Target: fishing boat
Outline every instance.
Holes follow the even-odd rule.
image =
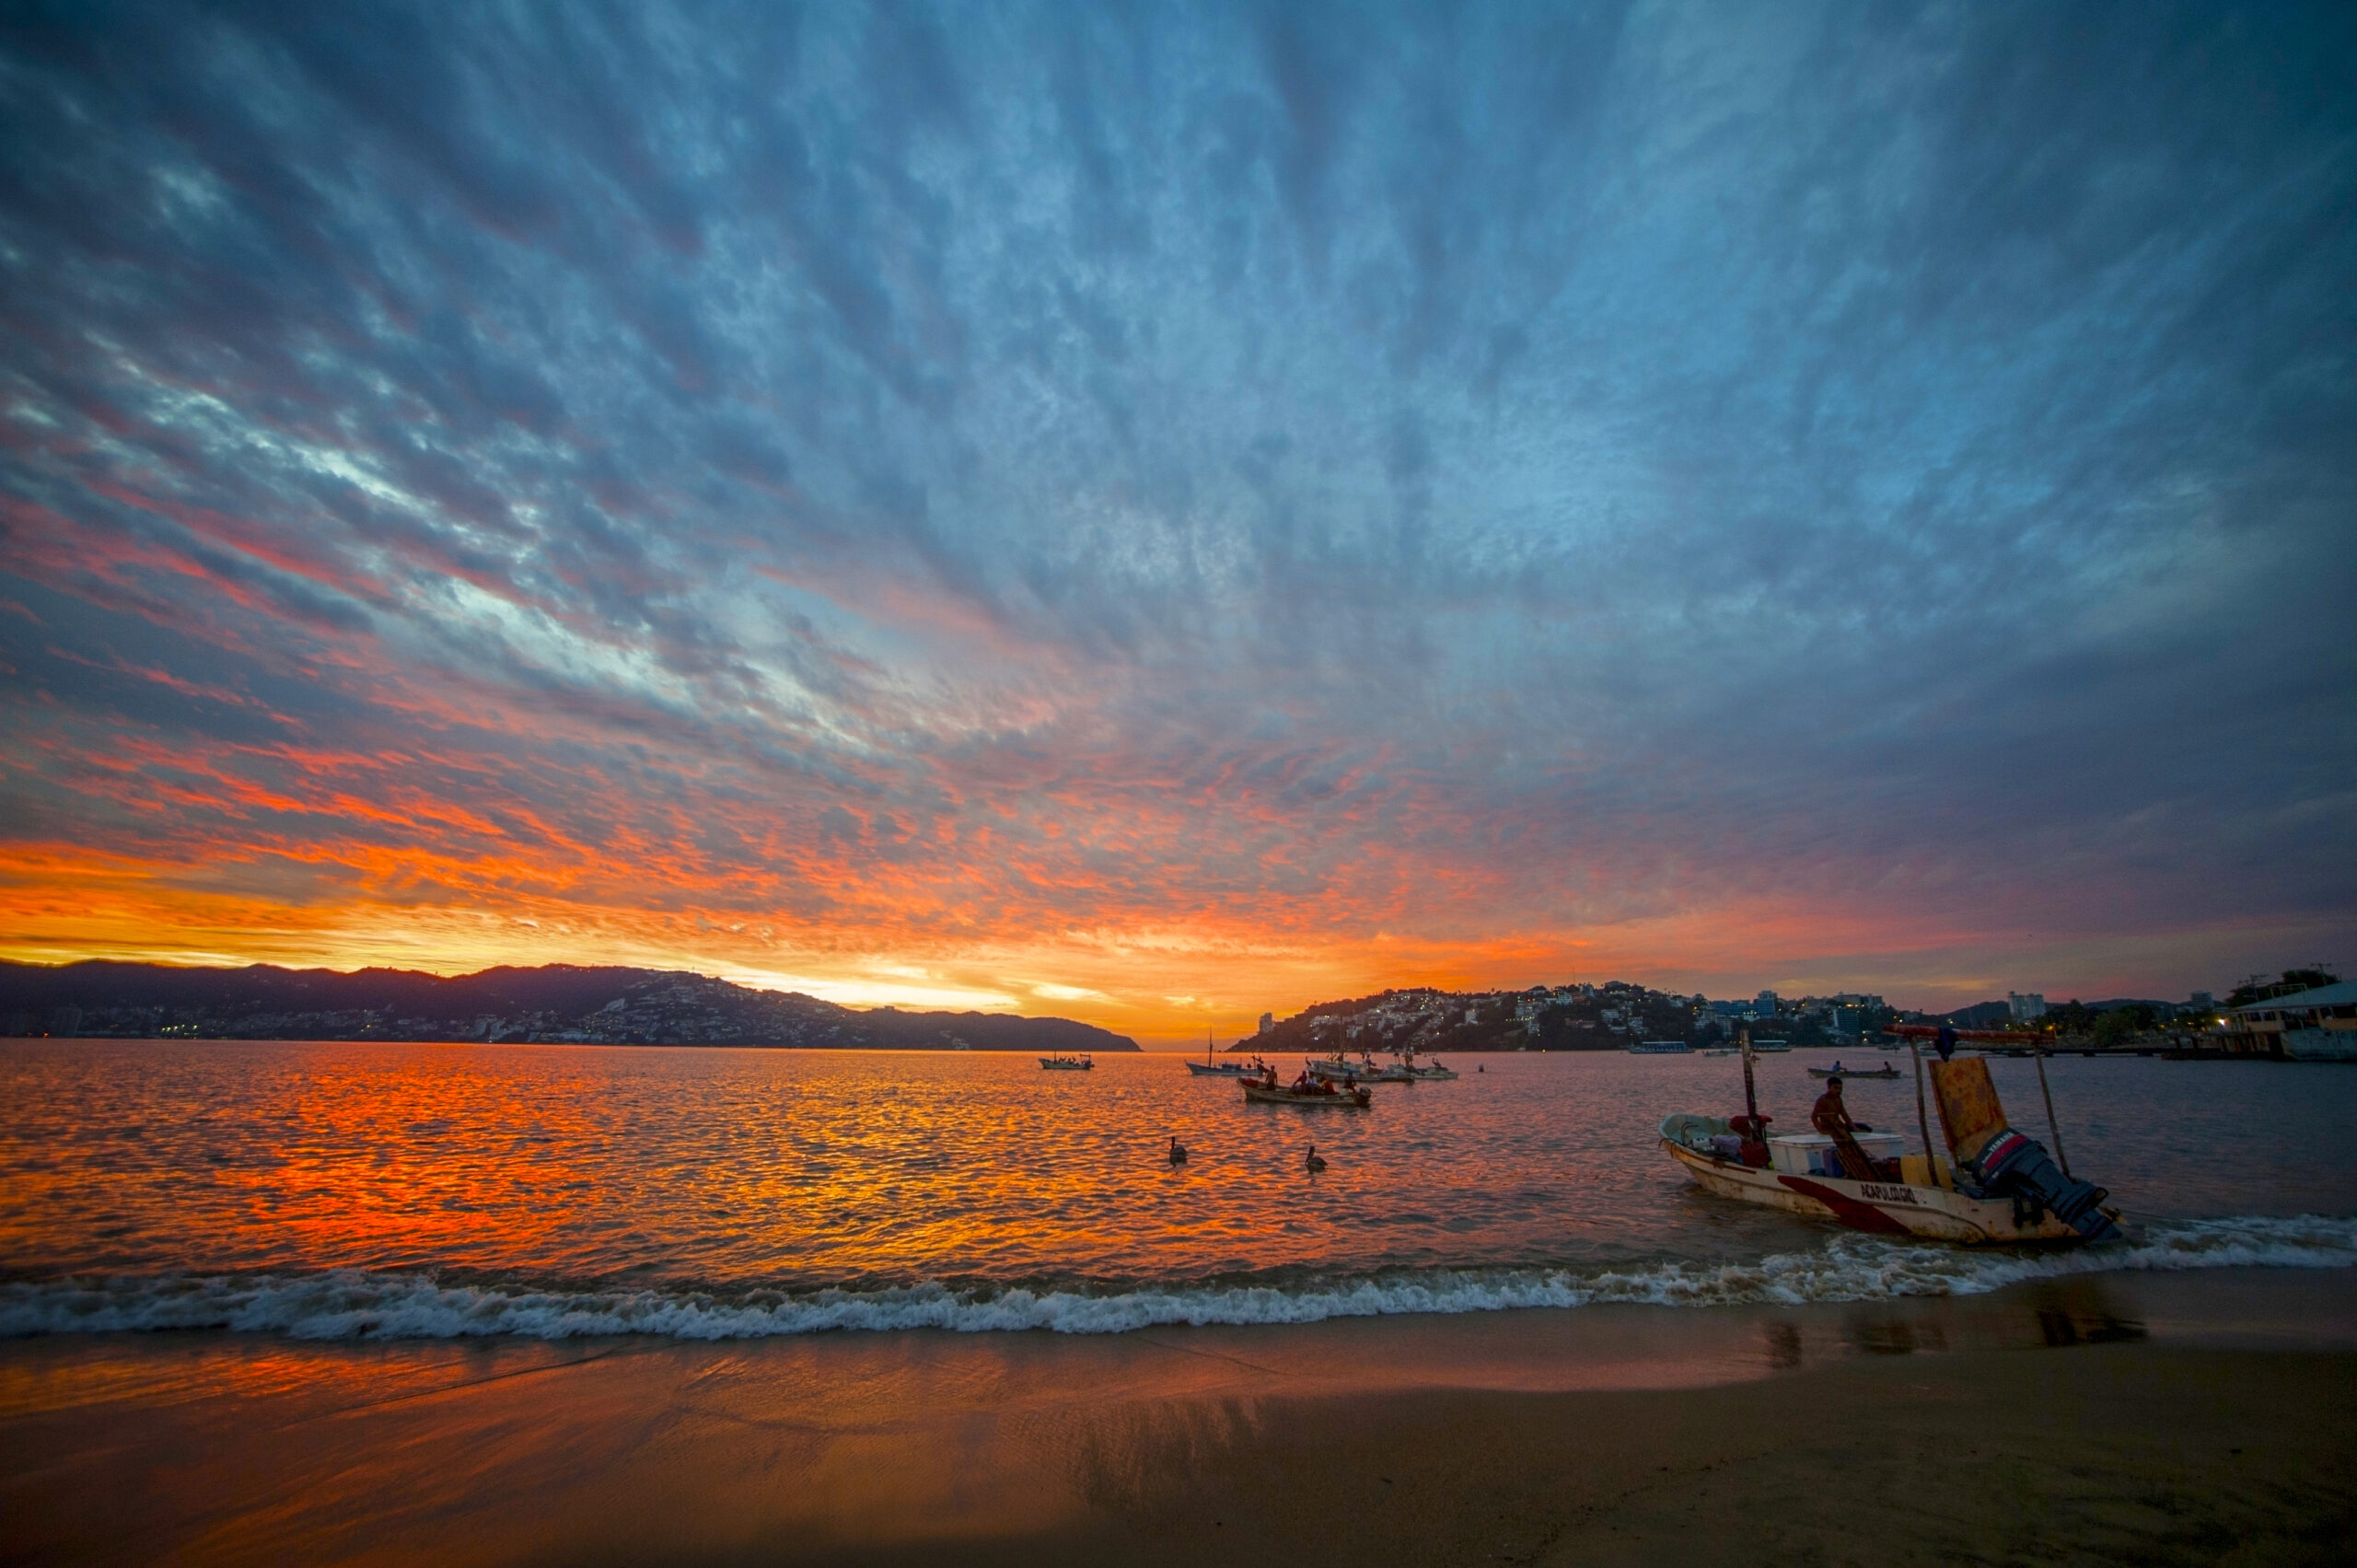
[[[1086,1053],[1071,1057],[1059,1052],[1053,1055],[1038,1059],[1042,1069],[1051,1071],[1093,1071],[1094,1064],[1092,1057]]]
[[[1366,1086],[1356,1085],[1341,1086],[1312,1079],[1306,1073],[1291,1086],[1279,1086],[1272,1068],[1260,1078],[1245,1080],[1242,1086],[1246,1103],[1295,1105],[1343,1109],[1367,1109],[1372,1105],[1372,1093]]]
[[[1632,1042],[1625,1048],[1628,1052],[1633,1054],[1689,1054],[1690,1049],[1687,1042],[1677,1040],[1658,1040],[1655,1041]]]
[[[1810,1067],[1805,1070],[1809,1076],[1820,1079],[1835,1078],[1854,1079],[1896,1079],[1901,1075],[1894,1064],[1886,1063],[1870,1069],[1847,1069],[1837,1061],[1831,1067]]]
[[[1454,1081],[1459,1077],[1459,1074],[1446,1067],[1435,1059],[1428,1059],[1429,1065],[1417,1065],[1415,1050],[1411,1048],[1399,1053],[1398,1060],[1399,1081],[1422,1082]],[[1382,1081],[1393,1081],[1387,1068]]]
[[[1212,1035],[1207,1030],[1205,1061],[1200,1064],[1189,1060],[1186,1065],[1190,1075],[1237,1079],[1260,1075],[1267,1067],[1256,1054],[1248,1064],[1243,1062],[1220,1063],[1213,1058]]]
[[[1925,1154],[1876,1159],[1901,1145],[1897,1134],[1859,1132],[1853,1147],[1866,1157],[1871,1179],[1848,1173],[1830,1136],[1770,1136],[1759,1112],[1749,1050],[1745,1060],[1747,1114],[1739,1119],[1676,1112],[1659,1124],[1660,1145],[1703,1190],[1715,1195],[1840,1223],[1853,1229],[1885,1235],[1907,1235],[1968,1245],[2073,1245],[2119,1238],[2119,1211],[2106,1205],[2107,1191],[2071,1177],[2041,1145],[2008,1125],[1983,1058],[1958,1058],[1928,1064],[1947,1155],[1934,1153],[1920,1093],[1918,1109]]]
[[[1338,1049],[1329,1057],[1312,1060],[1306,1063],[1306,1070],[1313,1078],[1329,1083],[1369,1083],[1382,1080],[1382,1072],[1370,1054],[1363,1052],[1359,1061],[1353,1062]]]

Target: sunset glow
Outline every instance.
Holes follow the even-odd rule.
[[[2357,439],[2349,101],[2270,29],[2096,39],[2070,18],[1930,13],[1877,34],[1793,12],[1415,15],[1383,29],[1248,7],[1136,19],[842,7],[749,29],[652,6],[610,26],[570,15],[233,20],[166,7],[95,42],[66,27],[17,41],[7,69],[0,509],[0,957],[469,970],[562,960],[682,968],[854,1004],[1057,1013],[1167,1043],[1384,986],[1625,978],[1717,994],[1863,988],[1939,1006],[2021,990],[2173,996],[2296,960],[2357,958],[2357,742],[2348,723]]]

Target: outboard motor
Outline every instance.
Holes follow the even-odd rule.
[[[2101,1207],[2107,1190],[2064,1176],[2039,1144],[2009,1128],[1996,1136],[1968,1164],[1991,1195],[2011,1195],[2014,1202],[2017,1224],[2032,1224],[2039,1212],[2046,1211],[2092,1242],[2118,1238],[2121,1232]]]

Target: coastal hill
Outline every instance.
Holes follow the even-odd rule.
[[[798,993],[761,991],[689,972],[553,964],[530,968],[501,967],[454,978],[393,969],[290,970],[267,965],[212,970],[96,960],[54,967],[0,962],[0,1034],[203,1038],[772,1046],[1044,1051],[1135,1051],[1133,1040],[1072,1020],[986,1014],[854,1009]]]
[[[1784,998],[1765,991],[1750,998],[1722,1002],[1615,981],[1469,993],[1415,987],[1314,1005],[1234,1043],[1228,1051],[1270,1055],[1416,1051],[1434,1053],[1501,1051],[1611,1051],[1643,1042],[1678,1041],[1692,1047],[1730,1044],[1743,1029],[1798,1048],[1865,1043],[1894,1023],[1949,1023],[1960,1028],[2001,1028],[2013,1016],[2009,1002],[1992,1000],[1937,1015],[1893,1008],[1878,994],[1849,993]],[[2052,1005],[2043,1016],[2044,1034],[2081,1044],[2122,1045],[2187,1014],[2207,1010],[2207,997],[2182,1004],[2127,999]]]
[[[1700,1042],[1727,1032],[1734,1026],[1701,998],[1678,995],[1620,981],[1600,984],[1535,986],[1527,990],[1461,993],[1418,987],[1353,999],[1319,1003],[1237,1043],[1231,1050],[1277,1054],[1387,1052],[1407,1048],[1435,1053],[1499,1051],[1624,1050],[1632,1041],[1671,1040]],[[1788,1022],[1794,1031],[1809,1027],[1811,1020],[1796,1016]]]

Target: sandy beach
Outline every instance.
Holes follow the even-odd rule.
[[[224,1334],[61,1336],[0,1347],[0,1485],[10,1562],[2340,1562],[2357,1481],[2357,1291],[2346,1272],[2236,1271],[2055,1280],[1986,1296],[1785,1309],[1602,1308],[1106,1335],[846,1334],[704,1345],[650,1340],[321,1344]]]

